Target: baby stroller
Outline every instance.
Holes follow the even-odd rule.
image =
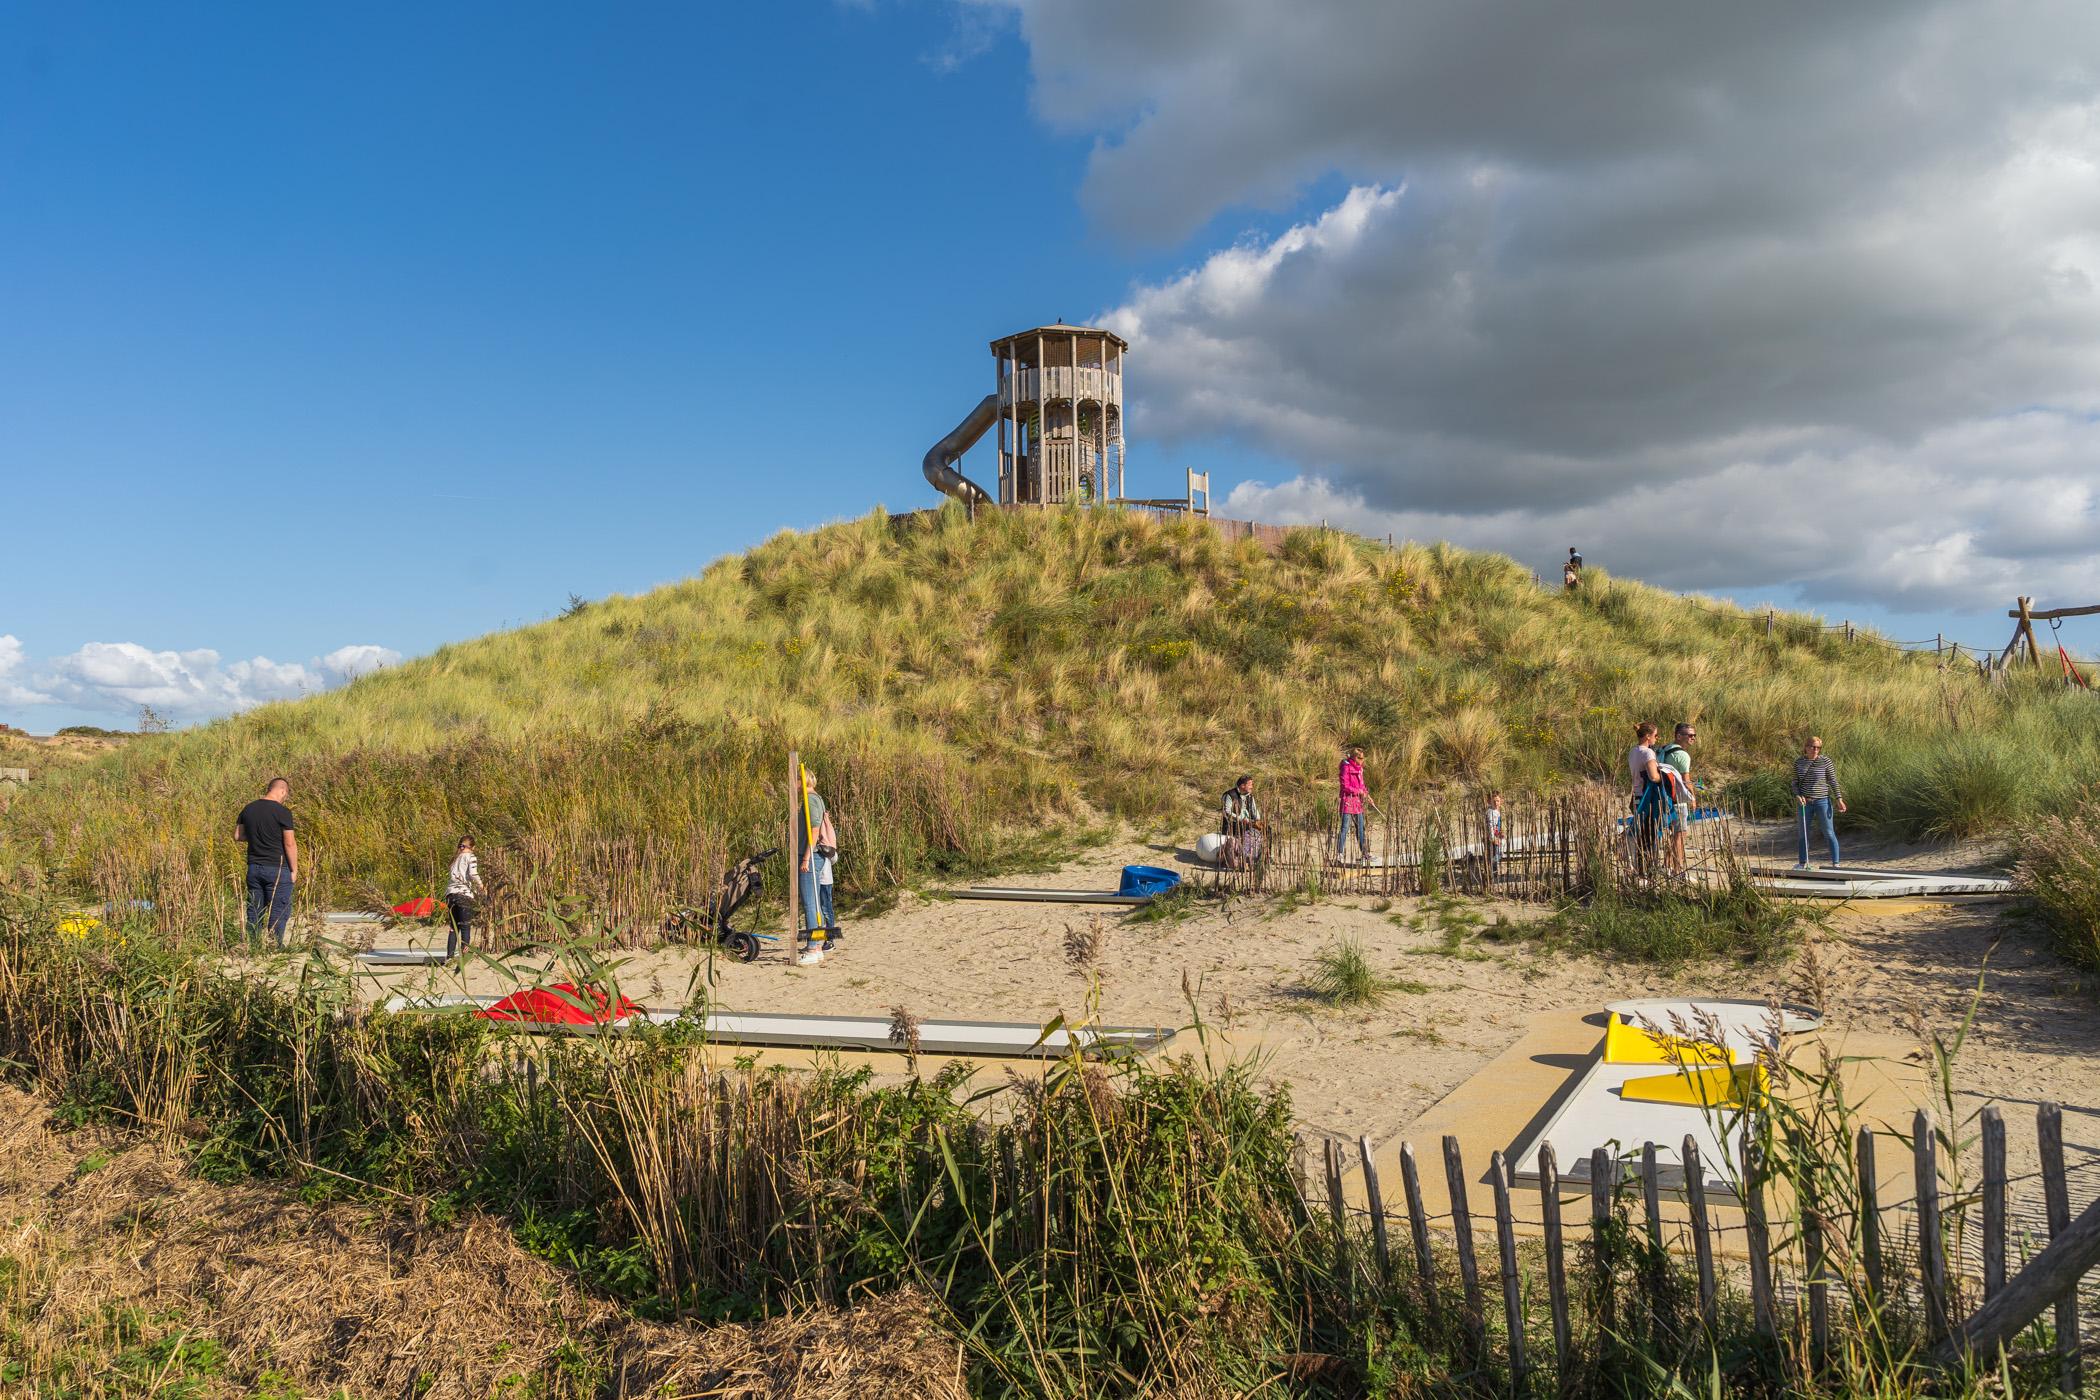
[[[740,961],[749,962],[758,958],[763,943],[773,941],[772,935],[735,930],[729,923],[733,916],[762,890],[762,864],[780,852],[778,847],[762,850],[739,861],[729,872],[707,910],[686,906],[673,910],[664,924],[665,935],[689,938],[705,934]]]

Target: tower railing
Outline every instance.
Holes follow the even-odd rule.
[[[1120,406],[1122,402],[1121,373],[1115,370],[1091,366],[1052,366],[1040,368],[1022,368],[1002,377],[999,386],[999,401],[1002,407],[1011,407],[1014,403],[1068,400],[1096,401]]]

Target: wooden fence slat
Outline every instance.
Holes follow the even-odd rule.
[[[1920,1278],[1926,1307],[1929,1336],[1935,1343],[1946,1336],[1950,1327],[1937,1160],[1937,1141],[1933,1115],[1928,1108],[1919,1108],[1913,1121],[1914,1184]]]
[[[1856,1177],[1859,1211],[1859,1244],[1871,1305],[1878,1306],[1884,1294],[1884,1278],[1878,1198],[1878,1181],[1876,1165],[1875,1134],[1871,1128],[1863,1126],[1858,1131],[1856,1154]]]
[[[1819,1209],[1805,1205],[1802,1209],[1802,1230],[1809,1302],[1811,1363],[1818,1371],[1827,1364],[1830,1353],[1829,1285],[1826,1273],[1822,1216]]]
[[[1615,1290],[1610,1245],[1616,1163],[1609,1150],[1601,1146],[1593,1150],[1590,1161],[1592,1246],[1597,1278],[1598,1316],[1601,1325],[1608,1331],[1616,1327]]]
[[[1704,1183],[1704,1170],[1696,1143],[1687,1134],[1682,1149],[1688,1208],[1697,1266],[1699,1305],[1702,1319],[1710,1332],[1717,1327],[1717,1291],[1711,1233]]]
[[[1564,1384],[1569,1363],[1570,1333],[1565,1271],[1565,1246],[1556,1155],[1551,1142],[1541,1144],[1539,1159],[1542,1219],[1544,1229],[1547,1282],[1557,1369],[1557,1374]]]
[[[2065,1235],[2071,1221],[2062,1129],[2062,1110],[2060,1104],[2048,1102],[2038,1107],[2037,1123],[2047,1222],[2052,1242]],[[2068,1395],[2082,1394],[2082,1357],[2077,1295],[2075,1288],[2057,1302],[2055,1310],[2056,1339],[2060,1388]]]
[[[1434,1311],[1436,1301],[1435,1271],[1427,1218],[1423,1203],[1417,1162],[1412,1144],[1403,1142],[1400,1153],[1404,1197],[1409,1219],[1418,1280],[1426,1304]]]
[[[1995,1104],[1984,1107],[1981,1117],[1981,1134],[1983,1158],[1983,1247],[1984,1297],[1987,1302],[2005,1287],[2007,1256],[2007,1200],[2006,1132],[2001,1109]]]
[[[1652,1246],[1659,1252],[1664,1248],[1659,1195],[1659,1168],[1656,1143],[1649,1141],[1644,1143],[1641,1156],[1641,1176],[1647,1229]]]
[[[1491,1156],[1491,1175],[1494,1193],[1501,1280],[1508,1340],[1508,1348],[1513,1390],[1521,1392],[1526,1369],[1525,1344],[1525,1321],[1521,1293],[1508,1167],[1504,1154],[1498,1149]]]
[[[1466,1322],[1477,1343],[1484,1347],[1484,1310],[1467,1195],[1467,1183],[1458,1138],[1446,1134],[1442,1140],[1452,1218],[1467,1315]]]
[[[1373,1159],[1373,1144],[1367,1134],[1359,1139],[1365,1185],[1372,1224],[1377,1267],[1382,1281],[1389,1283],[1392,1277],[1387,1222],[1378,1175]]]
[[[1930,1358],[1936,1364],[1949,1365],[1965,1353],[1978,1358],[1990,1358],[2055,1303],[2074,1295],[2083,1276],[2100,1264],[2100,1199],[2095,1200],[2020,1271],[1997,1296],[1968,1319],[1959,1332],[1941,1341]]]
[[[1346,1242],[1346,1227],[1342,1186],[1342,1175],[1339,1163],[1338,1144],[1331,1138],[1323,1138],[1324,1171],[1330,1218],[1335,1231],[1338,1253]]]
[[[1764,1163],[1762,1150],[1755,1143],[1746,1143],[1744,1155],[1745,1216],[1749,1275],[1755,1324],[1760,1333],[1768,1337],[1777,1337],[1771,1266],[1771,1243],[1764,1198]]]

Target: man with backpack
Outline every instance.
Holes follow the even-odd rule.
[[[1695,799],[1695,790],[1691,780],[1691,758],[1688,745],[1698,739],[1696,727],[1689,722],[1678,722],[1674,728],[1673,741],[1657,751],[1658,764],[1671,771],[1658,775],[1671,786],[1674,809],[1672,824],[1672,864],[1681,873],[1686,867],[1685,842]]]

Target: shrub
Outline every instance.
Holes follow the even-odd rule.
[[[1355,1006],[1375,1008],[1383,1004],[1393,989],[1393,982],[1373,969],[1361,941],[1344,937],[1315,955],[1312,969],[1306,980],[1306,988],[1313,996],[1334,1006]]]
[[[1782,956],[1791,950],[1807,917],[1797,906],[1769,898],[1740,878],[1721,890],[1665,887],[1644,891],[1617,893],[1608,882],[1589,900],[1565,904],[1552,918],[1516,927],[1517,932],[1564,938],[1600,955],[1668,965],[1702,959],[1729,958],[1748,963]]]
[[[2040,818],[2027,835],[2015,876],[2035,901],[2064,956],[2089,971],[2100,972],[2100,790],[2089,790],[2067,815]]]

